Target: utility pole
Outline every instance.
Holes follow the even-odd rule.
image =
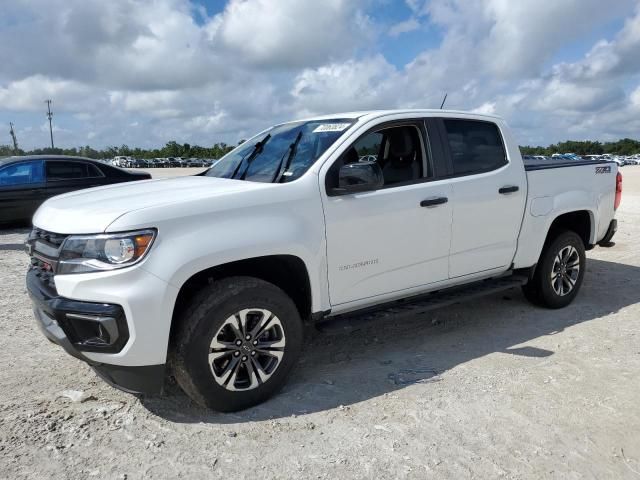
[[[52,130],[52,118],[53,114],[51,111],[50,104],[51,106],[52,101],[53,100],[49,99],[44,102],[47,103],[48,112],[47,110],[47,117],[49,121],[50,129],[51,148],[53,149],[54,147],[53,137]]]
[[[13,141],[14,151],[15,154],[18,155],[18,145],[17,140],[14,129],[14,126],[12,122],[8,122],[10,123],[10,134],[12,138]]]

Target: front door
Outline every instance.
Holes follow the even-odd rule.
[[[447,279],[452,207],[450,200],[452,193],[450,184],[446,181],[436,181],[430,150],[425,142],[426,132],[421,123],[410,123],[385,125],[360,137],[326,172],[327,196],[323,198],[326,226],[329,289],[330,303],[334,306],[395,293],[400,297],[404,291]],[[375,160],[380,165],[385,179],[384,186],[378,190],[346,195],[331,196],[330,190],[340,166],[346,163]]]
[[[21,221],[30,219],[35,211],[46,198],[46,191],[44,179],[44,162],[40,160],[14,162],[0,168],[0,222],[6,222]]]

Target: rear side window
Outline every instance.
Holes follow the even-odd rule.
[[[491,122],[451,119],[444,119],[444,123],[448,142],[452,157],[454,175],[467,175],[494,170],[508,164],[501,136],[497,126]]]
[[[88,174],[89,177],[100,177],[104,176],[100,169],[94,165],[91,164],[87,164]]]
[[[4,167],[0,168],[0,185],[21,185],[41,183],[44,182],[43,161],[33,161],[31,162],[22,162],[8,165]]]
[[[92,165],[81,162],[55,161],[46,161],[46,168],[47,180],[52,181],[67,180],[78,179],[103,176],[98,170],[98,169]]]

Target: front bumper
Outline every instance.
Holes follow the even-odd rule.
[[[132,366],[114,365],[95,361],[88,357],[84,352],[94,352],[115,353],[121,350],[129,338],[129,334],[124,311],[119,305],[78,301],[62,297],[38,278],[37,272],[32,269],[27,273],[27,288],[33,304],[34,314],[40,329],[49,340],[63,348],[69,354],[89,364],[99,376],[113,386],[130,393],[153,394],[161,393],[164,381],[165,365]]]

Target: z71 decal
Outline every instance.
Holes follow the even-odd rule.
[[[601,174],[610,173],[611,171],[611,166],[602,166],[600,167],[596,167],[595,169],[595,173],[597,174]]]

